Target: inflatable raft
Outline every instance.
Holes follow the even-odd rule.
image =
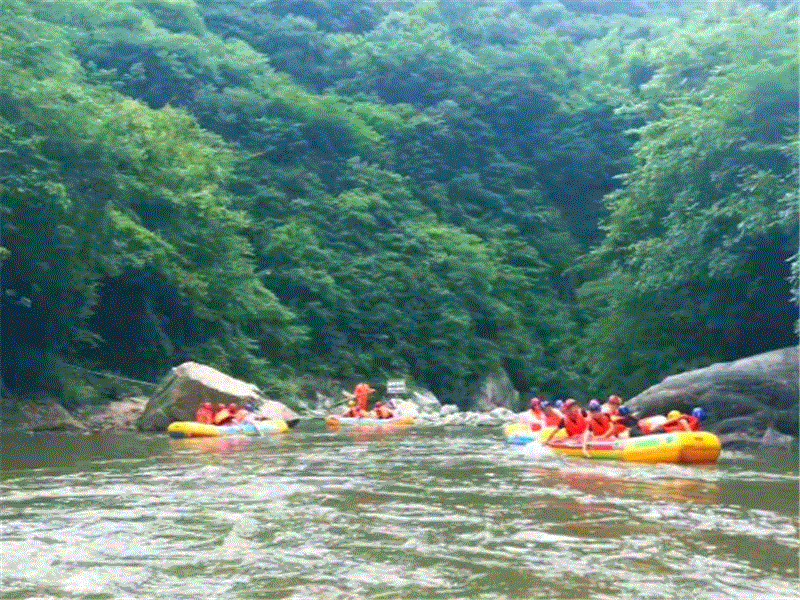
[[[704,463],[712,463],[716,461],[721,451],[721,442],[715,434],[703,431],[654,434],[631,438],[623,438],[608,440],[588,440],[585,454],[582,445],[582,438],[568,438],[562,429],[547,445],[556,453],[571,456],[599,459],[639,462]],[[533,442],[542,443],[553,429],[548,427],[533,431],[527,423],[512,423],[503,428],[507,443],[515,445],[526,445]]]
[[[563,455],[599,459],[651,463],[660,462],[694,464],[715,463],[721,451],[721,442],[715,434],[704,431],[691,431],[645,435],[640,437],[605,440],[589,440],[584,451],[581,437],[572,437],[552,440],[547,445],[555,452]]]
[[[246,435],[253,436],[265,435],[285,432],[290,429],[284,419],[270,419],[248,424],[239,424],[221,425],[203,424],[191,421],[179,421],[171,423],[167,429],[170,436],[174,438],[205,437],[242,436]]]
[[[337,428],[345,426],[363,427],[400,428],[410,427],[415,425],[415,419],[409,416],[401,417],[396,417],[388,419],[368,418],[346,417],[335,415],[328,415],[325,420],[326,425],[331,428]]]

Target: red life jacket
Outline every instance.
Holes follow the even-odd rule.
[[[611,436],[616,438],[628,429],[623,420],[619,419],[612,421],[613,425]]]
[[[545,426],[550,427],[557,427],[562,423],[563,416],[560,412],[555,409],[549,412],[545,412],[544,422]]]
[[[589,425],[593,434],[598,436],[608,433],[611,425],[611,421],[607,415],[601,413],[599,416],[599,419],[592,417],[589,421]]]
[[[689,431],[694,431],[699,430],[700,422],[697,418],[692,415],[684,415],[673,421],[668,422],[663,426],[664,432],[668,433],[672,432]]]
[[[588,426],[587,422],[582,413],[578,412],[574,418],[567,414],[564,415],[563,422],[568,436],[578,435],[584,433]]]
[[[213,411],[202,407],[196,411],[195,418],[196,423],[211,424],[213,421]]]

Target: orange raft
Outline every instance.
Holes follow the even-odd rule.
[[[715,463],[721,451],[721,442],[714,433],[703,431],[692,431],[655,434],[631,438],[588,440],[584,451],[582,438],[574,437],[552,440],[547,445],[556,453],[564,455],[597,459],[652,463],[662,462],[692,464]]]

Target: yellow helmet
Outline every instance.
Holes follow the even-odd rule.
[[[669,412],[667,416],[668,420],[671,420],[676,419],[681,417],[682,415],[681,411],[677,410],[673,410]]]
[[[346,404],[350,407],[354,407],[356,404],[354,400],[351,400]]]

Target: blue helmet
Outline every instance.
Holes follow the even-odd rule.
[[[546,400],[542,400],[540,404],[540,406],[543,410],[544,409],[550,406],[550,402]]]
[[[618,414],[622,416],[627,416],[629,415],[631,411],[629,406],[625,405],[621,405],[618,410]]]
[[[555,407],[559,409],[560,409],[563,407],[564,401],[559,399],[558,398],[555,402]]]
[[[696,418],[701,421],[705,419],[707,415],[706,410],[701,407],[695,407],[692,411],[692,415]]]
[[[596,412],[601,410],[601,406],[598,400],[594,399],[593,399],[588,403],[587,408],[590,412]]]

